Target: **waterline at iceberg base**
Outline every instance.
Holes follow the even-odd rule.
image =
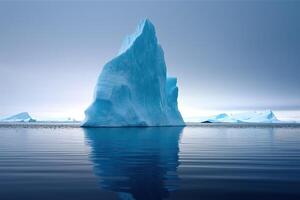
[[[178,109],[177,102],[178,92],[177,79],[167,77],[167,72],[163,50],[159,44],[156,35],[154,26],[147,18],[139,24],[135,33],[125,39],[117,57],[113,59],[105,65],[99,77],[94,93],[94,100],[85,112],[85,119],[81,126],[90,127],[141,126],[183,126],[184,124],[182,117]]]

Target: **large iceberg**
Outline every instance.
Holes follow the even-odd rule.
[[[166,76],[167,72],[163,50],[159,44],[156,35],[154,26],[147,18],[139,24],[135,33],[125,39],[118,55],[104,66],[97,83],[94,93],[94,100],[85,112],[85,119],[81,126],[93,126],[91,127],[112,126],[180,126],[184,125],[182,117],[178,109],[177,102],[178,93],[177,78],[170,78]]]
[[[5,118],[0,121],[7,122],[35,122],[36,120],[31,117],[28,112],[23,112],[19,113],[15,115],[8,117]]]
[[[227,123],[231,122],[235,123],[239,122],[250,123],[273,123],[280,122],[271,110],[267,110],[265,111],[261,111],[245,112],[233,114],[229,114],[223,113],[209,118],[202,122],[210,123],[219,122],[223,122]]]

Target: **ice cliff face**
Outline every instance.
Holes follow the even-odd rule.
[[[28,113],[29,112],[21,112],[23,113],[19,113],[15,115],[2,119],[1,121],[8,122],[34,122],[37,120],[33,119],[32,118]]]
[[[237,122],[256,123],[273,123],[280,122],[271,110],[265,110],[267,111],[262,111],[246,112],[234,114],[227,114],[225,113],[214,116],[204,121],[205,122]]]
[[[177,106],[178,89],[176,78],[167,78],[166,73],[166,66],[163,51],[157,40],[154,26],[147,18],[139,24],[135,33],[125,39],[117,57],[113,59],[105,65],[100,75],[95,89],[94,100],[85,112],[85,119],[82,126],[178,126],[185,125]]]

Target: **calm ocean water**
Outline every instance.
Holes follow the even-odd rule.
[[[237,199],[241,200],[250,199],[274,200],[279,199],[285,200],[300,199],[300,127],[259,127],[225,127],[221,126],[211,127],[203,127],[135,128],[110,128],[87,129],[67,127],[55,128],[32,127],[26,128],[18,127],[0,128],[0,200],[19,199],[59,200],[64,199],[143,199],[195,199],[199,200],[214,199]]]

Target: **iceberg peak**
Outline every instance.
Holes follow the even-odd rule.
[[[120,55],[124,53],[134,45],[134,44],[138,39],[143,41],[143,43],[148,42],[155,43],[156,45],[157,41],[155,28],[154,26],[150,20],[146,18],[139,23],[134,33],[130,35],[125,37],[122,44],[120,49],[118,53],[118,55]]]
[[[138,30],[139,28],[141,33],[148,32],[156,34],[155,33],[155,28],[152,22],[147,18],[143,20],[142,20],[138,26]]]

